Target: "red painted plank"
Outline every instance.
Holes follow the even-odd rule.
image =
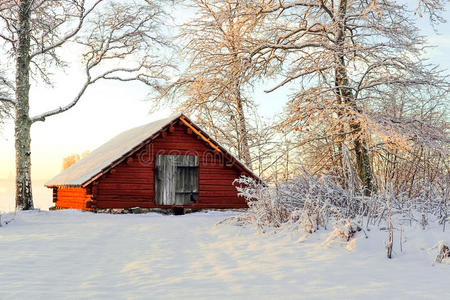
[[[146,190],[134,190],[116,189],[100,189],[98,192],[99,195],[127,195],[146,196],[153,195],[153,191],[152,189]]]
[[[234,194],[232,191],[215,191],[210,190],[206,191],[200,191],[199,193],[199,197],[205,198],[208,197],[219,197],[224,196],[231,197],[235,197],[237,196],[237,192],[235,190]]]
[[[125,183],[110,183],[107,181],[99,183],[99,188],[101,189],[116,190],[128,190],[132,191],[137,190],[153,190],[153,183],[145,183],[136,184],[125,181]]]
[[[230,174],[213,173],[209,174],[200,174],[200,179],[203,180],[211,179],[218,180],[218,179],[234,181],[234,180],[238,178],[234,175]]]
[[[153,185],[154,181],[154,179],[150,178],[108,178],[107,180],[103,180],[100,184],[124,184],[122,183],[132,184]]]
[[[230,180],[224,179],[204,179],[200,178],[199,180],[199,184],[202,185],[216,185],[229,186],[233,186],[233,179],[228,179]]]
[[[109,195],[102,194],[95,198],[98,202],[107,201],[144,201],[148,202],[149,201],[153,202],[155,200],[154,199],[153,195],[140,196],[134,195],[119,195],[115,194]]]

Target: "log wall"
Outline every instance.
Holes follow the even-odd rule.
[[[56,198],[55,206],[58,208],[69,208],[87,210],[89,209],[89,203],[92,199],[92,195],[87,194],[86,189],[81,187],[57,187],[56,190]]]

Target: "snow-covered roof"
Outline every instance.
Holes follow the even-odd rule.
[[[139,144],[159,131],[168,124],[182,115],[180,113],[169,117],[154,121],[148,124],[124,131],[96,149],[80,160],[44,184],[46,187],[63,185],[68,186],[77,186],[83,184],[109,166],[118,159],[122,157]]]
[[[48,187],[57,186],[82,186],[86,184],[116,162],[131,152],[135,148],[143,142],[157,133],[166,126],[182,116],[186,118],[181,112],[162,119],[157,120],[148,124],[124,131],[90,153],[86,156],[44,184]],[[232,155],[211,138],[202,130],[199,128],[202,133],[211,141],[230,156],[244,169],[256,178],[258,178],[247,166]]]

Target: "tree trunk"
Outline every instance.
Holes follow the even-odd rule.
[[[236,107],[238,115],[239,127],[237,132],[239,139],[239,145],[238,150],[240,159],[243,159],[244,163],[252,170],[252,164],[249,146],[248,141],[248,135],[245,115],[243,107],[243,101],[241,95],[241,86],[240,81],[243,75],[242,70],[240,58],[238,56],[238,49],[235,44],[236,40],[234,19],[230,16],[229,20],[231,37],[231,50],[233,57],[233,67],[231,71],[232,86],[235,99],[236,103]],[[228,6],[230,11],[232,11],[231,4],[228,0]]]
[[[239,136],[240,140],[241,156],[245,164],[252,170],[252,164],[249,146],[248,141],[248,134],[246,124],[246,120],[240,93],[240,88],[238,82],[236,85],[236,103],[238,115],[239,123]]]
[[[372,170],[366,143],[364,140],[359,137],[357,137],[354,142],[356,159],[357,165],[358,174],[360,178],[364,185],[364,192],[366,196],[370,196],[373,189],[373,183]],[[357,130],[359,131],[361,130],[359,124]]]
[[[16,161],[16,209],[21,210],[28,210],[34,208],[32,199],[31,178],[31,165],[30,150],[31,138],[30,134],[31,122],[29,116],[29,92],[30,86],[29,82],[30,76],[29,72],[30,68],[30,10],[31,0],[21,0],[19,6],[19,17],[18,40],[16,67],[16,97],[17,103],[15,111],[15,139]]]
[[[347,10],[347,0],[341,0],[339,4],[338,27],[336,34],[337,58],[335,78],[335,83],[337,87],[337,93],[341,99],[341,103],[345,104],[355,112],[360,112],[352,91],[349,86],[349,81],[345,61],[344,51],[345,43],[345,21]],[[360,133],[361,131],[361,126],[359,122],[351,120],[350,127],[356,136],[353,142],[356,160],[356,165],[359,177],[364,186],[364,192],[368,197],[373,189],[373,184],[372,169],[370,163],[369,155],[366,142]]]

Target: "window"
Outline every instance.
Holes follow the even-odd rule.
[[[156,200],[156,204],[163,205],[183,205],[195,203],[198,198],[198,157],[193,155],[157,155],[156,158],[155,184]]]

